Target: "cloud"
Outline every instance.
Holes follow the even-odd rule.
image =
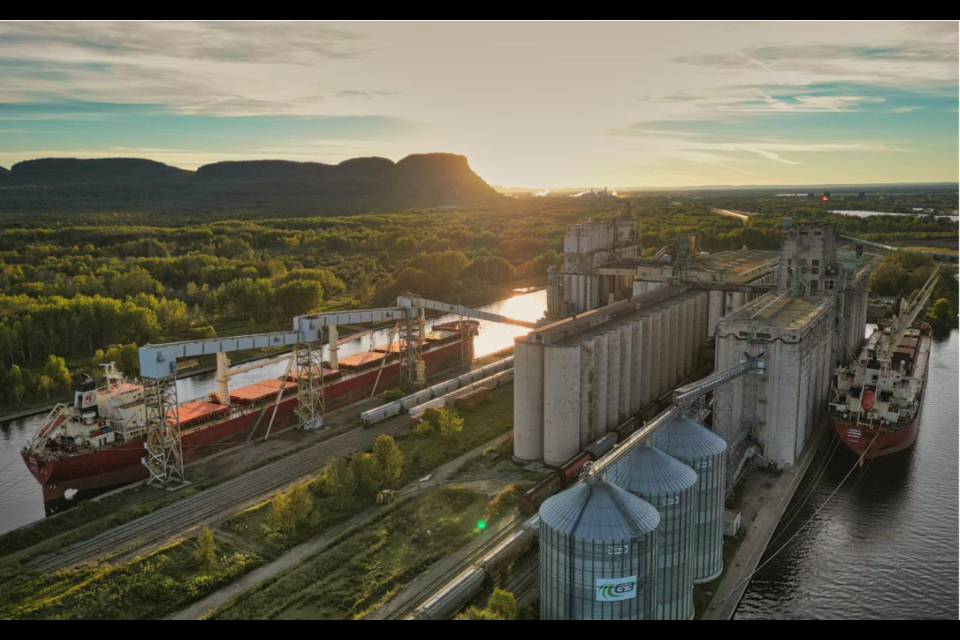
[[[879,142],[851,141],[813,142],[779,139],[744,139],[730,140],[716,134],[678,132],[653,128],[647,123],[639,123],[627,129],[613,132],[632,139],[630,150],[660,162],[666,159],[705,164],[745,173],[750,172],[742,166],[752,156],[774,163],[793,166],[805,164],[802,158],[812,154],[833,155],[839,153],[867,153],[900,152],[899,148]]]
[[[59,22],[0,22],[0,104],[77,102],[152,105],[171,111],[189,114],[205,113],[226,116],[265,114],[310,114],[329,113],[331,101],[384,98],[395,94],[396,90],[378,87],[330,86],[318,71],[328,64],[362,59],[375,49],[365,36],[350,30],[317,23],[279,23],[95,22],[87,23]]]
[[[757,68],[776,73],[799,72],[835,81],[858,82],[891,85],[955,84],[957,75],[958,44],[955,26],[952,35],[945,33],[936,38],[911,38],[874,46],[861,45],[798,44],[777,46],[757,45],[731,52],[686,54],[675,58],[676,63],[723,72],[741,72],[748,69]]]
[[[677,92],[658,99],[647,97],[646,101],[683,104],[682,116],[690,119],[709,118],[742,114],[785,114],[833,112],[838,113],[858,111],[868,106],[884,103],[885,98],[878,96],[824,93],[822,88],[801,86],[789,87],[743,86],[736,85],[692,92]]]
[[[323,59],[348,59],[362,57],[369,51],[369,44],[360,33],[311,22],[213,22],[201,23],[179,22],[0,22],[0,41],[3,50],[32,58],[63,59],[65,53],[74,58],[115,61],[124,58],[171,58],[193,60],[298,64],[309,65]]]
[[[912,105],[910,106],[906,106],[894,108],[889,111],[892,113],[899,114],[906,113],[910,113],[918,111],[927,108],[922,105]]]

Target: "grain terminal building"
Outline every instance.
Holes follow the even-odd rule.
[[[590,259],[580,264],[593,270],[579,275],[596,280],[612,301],[540,328],[516,340],[514,456],[523,460],[542,460],[549,465],[560,465],[674,388],[693,372],[702,349],[712,336],[716,340],[715,371],[720,371],[762,354],[763,368],[735,381],[729,406],[715,407],[714,431],[728,440],[735,458],[743,441],[753,442],[757,453],[774,466],[784,468],[793,465],[826,408],[832,369],[860,350],[866,318],[867,285],[876,261],[857,252],[838,251],[836,229],[826,224],[796,225],[785,219],[782,251],[727,251],[712,255],[691,252],[682,259],[636,259],[633,233],[620,223],[608,226],[611,247],[593,242],[568,245],[589,248]],[[567,307],[600,303],[598,298],[571,300],[565,280],[553,292]],[[587,232],[575,226],[567,230],[575,236]],[[588,227],[594,236],[605,226]],[[623,293],[629,280],[632,296]]]

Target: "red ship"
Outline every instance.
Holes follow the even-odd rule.
[[[890,365],[886,367],[878,357],[879,346],[885,331],[889,330],[888,323],[883,323],[869,340],[862,354],[855,364],[839,372],[831,406],[831,423],[837,434],[851,450],[865,459],[869,459],[902,451],[913,445],[918,435],[926,375],[928,371],[932,329],[926,322],[916,322],[898,341]]]
[[[838,371],[832,391],[829,416],[832,427],[844,443],[862,459],[869,459],[902,451],[912,446],[918,435],[932,342],[932,329],[930,325],[917,319],[929,300],[938,279],[938,272],[934,272],[923,287],[900,305],[899,313],[891,319],[881,321],[854,362]]]
[[[55,501],[78,493],[97,492],[143,480],[150,475],[143,463],[146,410],[142,385],[125,380],[112,364],[104,367],[103,381],[99,387],[88,376],[77,391],[73,405],[57,405],[21,453],[28,469],[41,484],[45,501]],[[264,436],[272,418],[271,433],[299,425],[296,381],[292,375],[287,378],[271,379],[229,391],[229,404],[214,394],[178,406],[184,461],[190,462],[229,446]],[[398,345],[394,343],[386,347],[341,357],[335,370],[324,367],[324,409],[330,411],[370,398],[376,392],[399,387],[401,373]],[[478,332],[479,322],[468,320],[435,325],[425,337],[421,356],[428,372],[434,374],[468,364],[474,357],[474,339]]]

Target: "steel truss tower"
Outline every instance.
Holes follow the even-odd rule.
[[[301,421],[301,426],[306,429],[322,428],[325,416],[323,363],[322,344],[318,343],[302,343],[294,346],[298,388],[298,405],[296,412]]]
[[[401,367],[401,386],[409,390],[414,390],[422,388],[426,385],[425,366],[422,357],[422,349],[425,337],[425,320],[423,307],[416,306],[412,309],[406,320],[400,322],[399,350]]]
[[[166,487],[170,484],[184,481],[184,473],[176,376],[158,379],[144,379],[144,394],[146,414],[146,435],[144,464],[148,469],[150,476],[148,483],[155,486]]]

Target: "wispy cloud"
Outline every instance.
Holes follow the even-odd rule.
[[[322,59],[346,59],[363,57],[371,48],[363,35],[353,31],[311,22],[213,22],[203,23],[181,22],[0,22],[0,51],[37,59],[60,60],[67,58],[101,62],[110,62],[125,58],[138,58],[143,60],[172,58],[191,60],[294,64],[311,65]]]
[[[890,110],[891,113],[900,114],[907,113],[911,113],[927,108],[923,105],[911,105],[909,106],[897,107]]]
[[[743,86],[730,86],[672,93],[658,98],[647,96],[641,99],[651,102],[672,103],[683,105],[679,113],[675,112],[673,117],[700,118],[714,118],[735,115],[818,113],[830,112],[837,113],[858,111],[868,106],[884,103],[886,98],[878,96],[824,93],[822,88],[801,86],[789,87]]]
[[[934,37],[927,36],[903,39],[870,47],[862,44],[846,45],[810,44],[804,45],[753,45],[738,51],[728,52],[687,54],[674,59],[678,63],[729,72],[735,72],[753,68],[780,73],[799,72],[847,82],[864,82],[903,86],[955,84],[957,75],[957,32],[954,24],[953,32],[940,32]]]
[[[314,70],[331,62],[361,60],[375,49],[364,35],[351,30],[314,23],[157,23],[135,22],[114,23],[0,22],[0,102],[23,103],[74,101],[126,104],[155,104],[180,113],[210,113],[224,116],[258,114],[308,114],[321,112],[328,100],[372,99],[396,94],[395,90],[376,87],[329,86]]]

